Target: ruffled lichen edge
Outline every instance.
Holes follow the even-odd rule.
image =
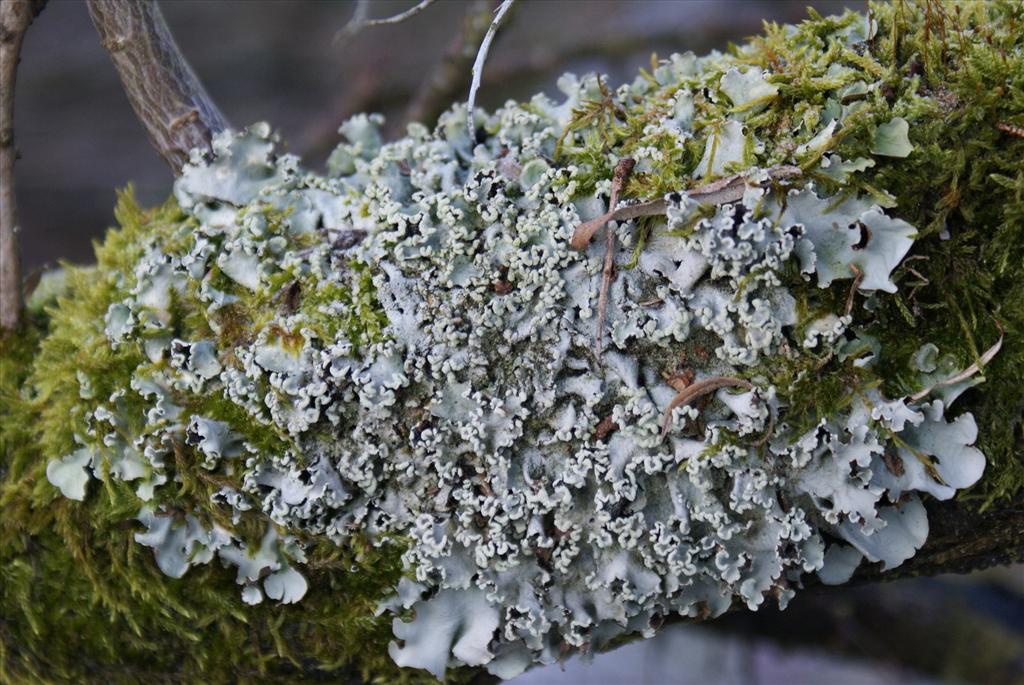
[[[3,606],[0,638],[0,680],[13,683],[78,682],[99,676],[108,682],[316,682],[338,669],[365,682],[398,683],[432,682],[428,674],[395,666],[387,654],[391,619],[375,617],[378,603],[389,594],[401,575],[400,550],[392,546],[378,548],[355,541],[343,548],[327,543],[314,547],[304,571],[315,585],[301,605],[243,606],[232,574],[215,564],[191,571],[186,582],[162,574],[150,550],[134,541],[139,500],[128,483],[110,480],[102,492],[83,503],[64,498],[47,483],[45,455],[72,449],[80,372],[109,382],[111,389],[125,383],[139,361],[129,353],[111,353],[96,327],[119,294],[116,273],[130,273],[139,251],[140,236],[176,227],[184,218],[173,201],[148,212],[138,208],[130,189],[119,194],[116,216],[119,224],[96,248],[96,267],[64,266],[56,299],[30,304],[29,326],[0,342],[0,425],[3,437],[0,501],[0,583]],[[206,483],[183,482],[179,494],[190,512]]]
[[[173,205],[145,214],[123,198],[118,218],[123,228],[98,249],[97,269],[68,269],[68,293],[62,305],[34,318],[31,330],[3,343],[3,490],[2,559],[4,615],[25,617],[3,625],[3,675],[28,681],[59,681],[98,669],[129,682],[141,672],[195,673],[212,682],[240,671],[261,678],[258,664],[283,677],[292,677],[310,664],[360,664],[365,674],[393,683],[398,677],[384,650],[390,630],[372,617],[373,608],[398,577],[397,555],[334,549],[316,586],[335,589],[320,602],[312,595],[300,606],[247,609],[242,620],[231,575],[214,566],[193,570],[186,585],[169,579],[157,571],[148,552],[133,543],[133,528],[123,524],[135,514],[136,502],[115,483],[107,485],[109,498],[93,498],[85,506],[55,497],[43,474],[47,458],[68,451],[68,416],[78,392],[77,371],[93,363],[91,376],[123,378],[136,361],[87,349],[88,333],[115,298],[109,274],[131,270],[138,234],[181,219]],[[881,93],[878,116],[843,137],[832,150],[851,160],[871,150],[877,126],[898,113],[907,122],[915,154],[883,162],[859,174],[862,191],[888,192],[895,198],[892,212],[925,229],[912,254],[922,256],[901,277],[921,279],[913,302],[886,302],[872,332],[884,341],[882,363],[894,397],[912,390],[904,373],[921,340],[935,341],[963,367],[978,359],[989,341],[1005,335],[1003,350],[985,370],[986,384],[961,400],[979,420],[979,444],[990,461],[984,480],[966,495],[981,507],[1016,495],[1023,487],[1020,378],[1024,377],[1024,288],[1019,267],[1024,259],[1024,174],[1019,167],[1024,145],[995,126],[1000,121],[1022,124],[1021,6],[1009,2],[972,7],[958,22],[977,22],[990,41],[962,43],[951,17],[940,32],[934,4],[873,7],[880,28],[873,53],[892,59],[882,75],[891,89]],[[596,161],[631,153],[637,141],[624,136],[564,153],[577,163],[591,163],[596,182],[611,172]],[[814,73],[800,73],[788,101],[785,90],[763,113],[782,117],[803,102],[815,103]],[[784,49],[786,37],[769,26],[760,57],[737,57],[774,70],[772,54]],[[629,195],[646,199],[665,189],[655,179],[636,174]],[[832,401],[827,385],[809,387],[814,404]],[[830,19],[814,19],[799,30],[824,31]],[[785,60],[796,69],[813,68],[814,60]],[[636,118],[650,104],[642,101],[626,111]],[[35,368],[31,394],[23,383],[31,367]],[[847,288],[837,284],[834,297],[845,298]],[[287,659],[297,644],[304,652]],[[49,330],[41,353],[35,348]]]
[[[867,21],[877,23],[867,55],[853,48],[836,51],[793,49],[806,40],[824,46],[821,36],[858,21],[853,14],[825,18],[810,10],[811,18],[794,28],[766,22],[763,35],[728,51],[733,59],[726,65],[767,73],[774,90],[739,105],[710,91],[693,103],[692,127],[699,134],[681,146],[668,133],[650,125],[679,105],[658,78],[664,64],[653,58],[650,70],[640,70],[650,89],[641,99],[609,92],[579,108],[566,132],[574,144],[561,140],[559,161],[586,170],[575,178],[580,193],[611,177],[616,159],[630,155],[659,160],[651,171],[633,173],[622,197],[646,199],[692,184],[687,175],[706,154],[708,138],[730,112],[750,110],[745,138],[763,143],[761,151],[745,150],[744,165],[754,162],[764,167],[785,162],[792,151],[806,148],[800,167],[827,191],[867,195],[920,230],[912,250],[893,276],[902,288],[865,319],[865,312],[855,309],[853,327],[868,323],[864,330],[881,342],[880,374],[888,397],[919,391],[911,361],[925,339],[961,368],[977,361],[990,345],[1004,336],[1002,351],[985,370],[985,390],[968,394],[962,407],[979,418],[979,445],[989,461],[983,481],[960,496],[984,508],[1024,490],[1024,393],[1016,379],[1024,378],[1024,141],[1005,130],[1024,121],[1024,61],[1020,36],[1024,26],[1024,4],[1007,0],[955,4],[924,0],[917,2],[871,3]],[[845,121],[838,135],[813,138],[828,123],[836,86],[846,83],[849,91],[841,105],[864,102],[869,105]],[[828,415],[830,404],[841,398],[843,389],[812,381],[792,394],[804,398],[811,415]],[[900,120],[914,153],[889,156],[876,154],[879,130]],[[850,165],[871,160],[840,183],[820,165],[823,157]],[[828,290],[837,306],[847,297],[847,288],[838,282]],[[829,69],[841,59],[845,70],[839,81]],[[857,82],[873,85],[862,91]]]

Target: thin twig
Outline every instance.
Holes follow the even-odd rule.
[[[17,158],[13,132],[15,88],[18,62],[24,36],[32,22],[45,5],[45,0],[3,0],[0,4],[0,332],[12,331],[20,325],[23,306],[20,254],[18,239],[18,223],[14,182],[14,165]]]
[[[575,230],[570,242],[573,249],[584,250],[594,234],[609,221],[621,221],[645,216],[662,215],[667,211],[668,202],[664,197],[646,202],[618,207],[611,203],[608,212],[596,218],[581,224]],[[690,198],[706,205],[721,205],[742,200],[746,185],[747,174],[738,174],[689,190],[685,194]],[[781,165],[766,170],[770,179],[775,180],[799,176],[802,172],[797,166]]]
[[[614,275],[615,232],[609,227],[607,234],[606,252],[604,262],[598,305],[598,314],[594,350],[597,357],[601,356],[606,315],[608,294]]]
[[[598,313],[595,343],[595,355],[600,358],[606,315],[608,294],[614,275],[614,261],[615,239],[614,231],[608,228],[606,251],[598,307]],[[609,207],[612,208],[616,206],[620,195],[630,174],[635,166],[635,160],[627,157],[622,159],[618,162],[614,171],[610,192]]]
[[[664,411],[661,437],[664,438],[667,434],[671,423],[672,413],[674,409],[680,406],[684,406],[701,397],[724,387],[739,387],[749,390],[753,388],[751,382],[735,377],[715,376],[693,383],[674,397]]]
[[[336,44],[345,42],[365,28],[386,25],[398,24],[418,14],[436,1],[434,0],[422,0],[416,5],[404,11],[389,17],[373,19],[368,18],[369,10],[369,0],[358,0],[350,21],[335,36],[334,40]]]
[[[455,38],[444,56],[438,63],[429,77],[423,80],[418,89],[412,97],[404,115],[404,123],[416,121],[426,123],[431,122],[455,100],[466,86],[464,79],[465,72],[470,69],[478,47],[490,24],[494,0],[473,0],[467,7],[461,31]]]
[[[472,68],[472,77],[469,94],[467,101],[467,127],[471,141],[475,140],[474,112],[476,95],[479,88],[484,65],[491,45],[498,30],[505,16],[516,0],[503,0],[496,12],[495,16],[482,41]]]
[[[849,292],[845,306],[844,315],[849,316],[853,308],[855,295],[863,279],[864,275],[863,271],[851,263],[850,268],[854,275],[854,279]]]
[[[210,97],[176,45],[157,4],[152,0],[88,0],[88,9],[103,46],[109,53],[134,110],[146,129],[152,143],[162,157],[178,175],[192,148],[209,149],[213,134],[228,128],[228,122]]]
[[[1000,333],[999,339],[974,363],[959,373],[949,378],[937,382],[910,396],[911,401],[917,401],[922,399],[934,390],[941,387],[952,385],[959,383],[970,378],[981,371],[998,353],[1001,349],[1005,333],[1001,325],[996,320],[996,325],[999,329]]]

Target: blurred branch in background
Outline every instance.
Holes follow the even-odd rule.
[[[706,625],[713,630],[733,635],[769,639],[789,648],[808,647],[838,655],[885,663],[949,682],[963,682],[990,685],[1020,685],[1024,679],[1024,586],[1001,585],[998,576],[982,576],[976,579],[950,577],[914,579],[868,586],[814,589],[801,594],[783,613],[769,607],[757,613],[736,611]],[[990,571],[1020,575],[1020,566]]]
[[[23,305],[17,207],[14,185],[14,165],[18,155],[14,142],[14,106],[17,69],[24,36],[33,20],[45,6],[46,0],[4,0],[0,5],[0,331],[7,332],[19,327]]]
[[[155,0],[88,0],[89,11],[103,46],[109,53],[133,108],[146,129],[152,143],[162,158],[178,175],[192,148],[209,148],[213,134],[228,127],[227,121],[205,90],[176,45]]]
[[[373,19],[369,17],[370,0],[357,0],[351,19],[335,36],[335,43],[344,43],[363,29],[368,27],[397,24],[414,16],[432,4],[436,0],[422,0],[417,4],[404,11],[388,17]]]
[[[868,586],[809,589],[799,594],[784,612],[766,605],[757,612],[736,611],[709,622],[670,625],[652,640],[641,640],[595,656],[592,661],[574,658],[561,665],[530,670],[511,685],[610,685],[626,682],[636,685],[826,685],[935,685],[942,683],[989,685],[1024,685],[1024,575],[1019,567],[992,570],[969,577],[918,578]]]
[[[490,25],[494,0],[472,0],[467,7],[460,31],[439,63],[412,96],[406,108],[401,126],[416,121],[425,123],[433,121],[459,97],[465,92],[466,86],[465,76],[469,71],[479,46]],[[391,126],[393,134],[399,129]]]

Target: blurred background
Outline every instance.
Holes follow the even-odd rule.
[[[787,611],[738,612],[705,625],[675,626],[656,637],[596,658],[529,672],[515,681],[519,685],[675,684],[680,685],[866,685],[874,683],[977,683],[981,685],[1024,685],[1024,572],[1019,566],[962,577],[923,578],[854,588],[810,590],[798,595]],[[433,119],[442,105],[465,96],[470,71],[454,58],[465,51],[459,37],[470,34],[494,4],[491,0],[441,0],[403,24],[366,28],[345,43],[333,40],[353,13],[354,3],[322,0],[163,0],[161,7],[181,49],[232,124],[239,127],[265,119],[279,130],[289,151],[301,155],[309,168],[320,168],[336,141],[338,124],[357,111],[385,113],[390,135],[399,135],[410,118]],[[15,136],[22,157],[16,168],[25,273],[60,260],[91,262],[91,242],[113,223],[114,190],[132,182],[143,205],[159,203],[170,193],[172,174],[153,150],[134,115],[80,0],[51,0],[26,36],[18,77]],[[491,52],[478,101],[486,108],[542,91],[556,95],[555,79],[564,71],[606,73],[613,85],[630,79],[652,56],[692,50],[700,54],[759,33],[763,21],[797,22],[811,6],[824,15],[865,6],[856,0],[521,0],[510,15]],[[371,15],[389,16],[415,4],[412,0],[374,0]],[[446,59],[453,76],[443,88],[430,87],[443,79]]]

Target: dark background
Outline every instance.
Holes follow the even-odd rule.
[[[658,637],[597,658],[591,666],[573,659],[564,672],[553,666],[523,675],[521,685],[557,684],[832,685],[971,683],[982,685],[1024,685],[1024,575],[1019,567],[969,576],[916,580],[836,590],[811,590],[798,594],[788,611],[739,612],[706,625],[673,627]],[[441,0],[403,25],[368,28],[344,45],[332,41],[351,16],[353,3],[309,0],[163,0],[161,8],[182,50],[233,126],[268,120],[310,168],[320,168],[337,139],[337,125],[359,110],[384,112],[393,135],[402,132],[404,106],[427,78],[459,32],[468,0]],[[83,1],[51,0],[26,37],[17,86],[15,137],[22,157],[16,168],[25,271],[62,259],[91,262],[91,244],[113,221],[114,190],[132,182],[143,205],[159,203],[171,192],[172,174],[151,148],[95,35]],[[824,14],[863,8],[864,2],[833,0],[520,0],[491,50],[479,103],[488,108],[541,91],[555,95],[555,79],[564,71],[608,73],[612,85],[628,80],[656,53],[663,57],[687,50],[703,53],[760,32],[762,21],[798,21],[809,4]],[[387,16],[410,6],[413,0],[376,0],[372,15]]]

